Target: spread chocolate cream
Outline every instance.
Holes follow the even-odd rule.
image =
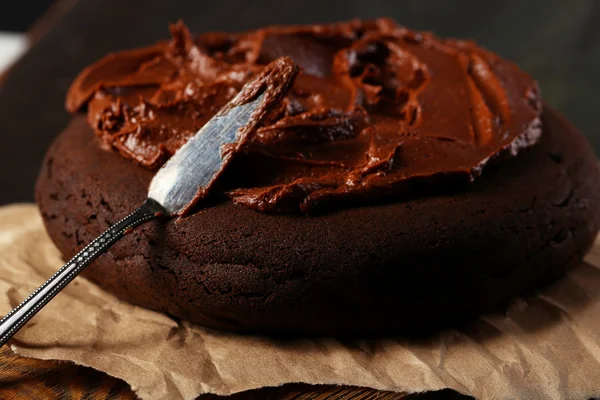
[[[431,34],[411,31],[387,19],[356,21],[323,26],[270,27],[242,34],[210,33],[193,38],[182,22],[171,26],[172,39],[149,47],[112,54],[83,70],[68,92],[67,109],[74,113],[87,109],[88,122],[101,139],[125,157],[155,171],[232,98],[246,82],[260,74],[268,63],[287,55],[299,66],[299,73],[284,97],[268,104],[255,131],[229,155],[236,156],[220,179],[223,194],[237,203],[262,212],[301,212],[309,214],[336,207],[415,195],[424,187],[445,187],[473,182],[491,160],[500,160],[499,154],[511,156],[539,141],[541,104],[536,82],[515,65],[467,41],[438,38]],[[263,85],[269,86],[268,79],[282,79],[281,74],[297,73],[284,58],[276,71],[264,73]]]

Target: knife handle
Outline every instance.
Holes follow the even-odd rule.
[[[0,322],[0,348],[4,345],[16,332],[77,276],[94,260],[102,254],[125,235],[129,230],[158,217],[165,210],[157,202],[151,199],[147,199],[142,206],[129,215],[110,227],[85,247],[20,304],[6,315]]]

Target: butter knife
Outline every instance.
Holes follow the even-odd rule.
[[[286,56],[270,63],[261,73],[244,85],[240,92],[175,153],[156,174],[151,181],[146,201],[132,213],[113,225],[85,247],[20,304],[6,315],[0,322],[0,348],[4,344],[82,271],[133,228],[162,216],[171,217],[186,213],[190,204],[207,194],[210,187],[232,159],[232,150],[225,147],[242,145],[248,136],[262,120],[271,104],[279,100],[290,87],[298,71],[294,63]]]

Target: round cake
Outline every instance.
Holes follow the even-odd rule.
[[[74,119],[48,150],[36,188],[36,197],[50,236],[67,259],[101,232],[144,202],[152,176],[173,154],[270,62],[282,56],[290,57],[301,70],[285,97],[272,107],[233,163],[225,170],[210,198],[195,205],[190,216],[155,221],[134,230],[86,270],[84,275],[123,300],[213,328],[271,334],[350,335],[386,335],[417,332],[457,324],[480,313],[499,309],[515,297],[555,280],[582,259],[594,240],[600,221],[600,177],[595,156],[586,140],[559,114],[542,102],[536,82],[518,67],[471,42],[438,38],[429,33],[411,31],[387,19],[321,25],[269,27],[239,34],[207,33],[193,38],[181,22],[171,27],[173,39],[140,49],[111,54],[82,71],[69,90],[66,103]]]

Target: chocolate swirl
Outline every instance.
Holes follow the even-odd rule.
[[[429,33],[411,31],[387,19],[323,25],[269,27],[241,34],[209,33],[193,38],[181,22],[171,27],[173,39],[146,48],[111,54],[82,71],[70,88],[66,103],[68,111],[79,112],[87,107],[88,121],[100,138],[123,155],[150,169],[158,168],[269,62],[281,56],[290,56],[302,70],[284,100],[272,108],[243,151],[224,175],[222,186],[233,201],[261,211],[300,211],[309,213],[339,204],[387,199],[394,200],[413,195],[422,185],[439,187],[475,180],[488,162],[502,154],[516,155],[520,149],[535,144],[539,138],[541,102],[535,81],[513,64],[467,41],[438,38]]]

